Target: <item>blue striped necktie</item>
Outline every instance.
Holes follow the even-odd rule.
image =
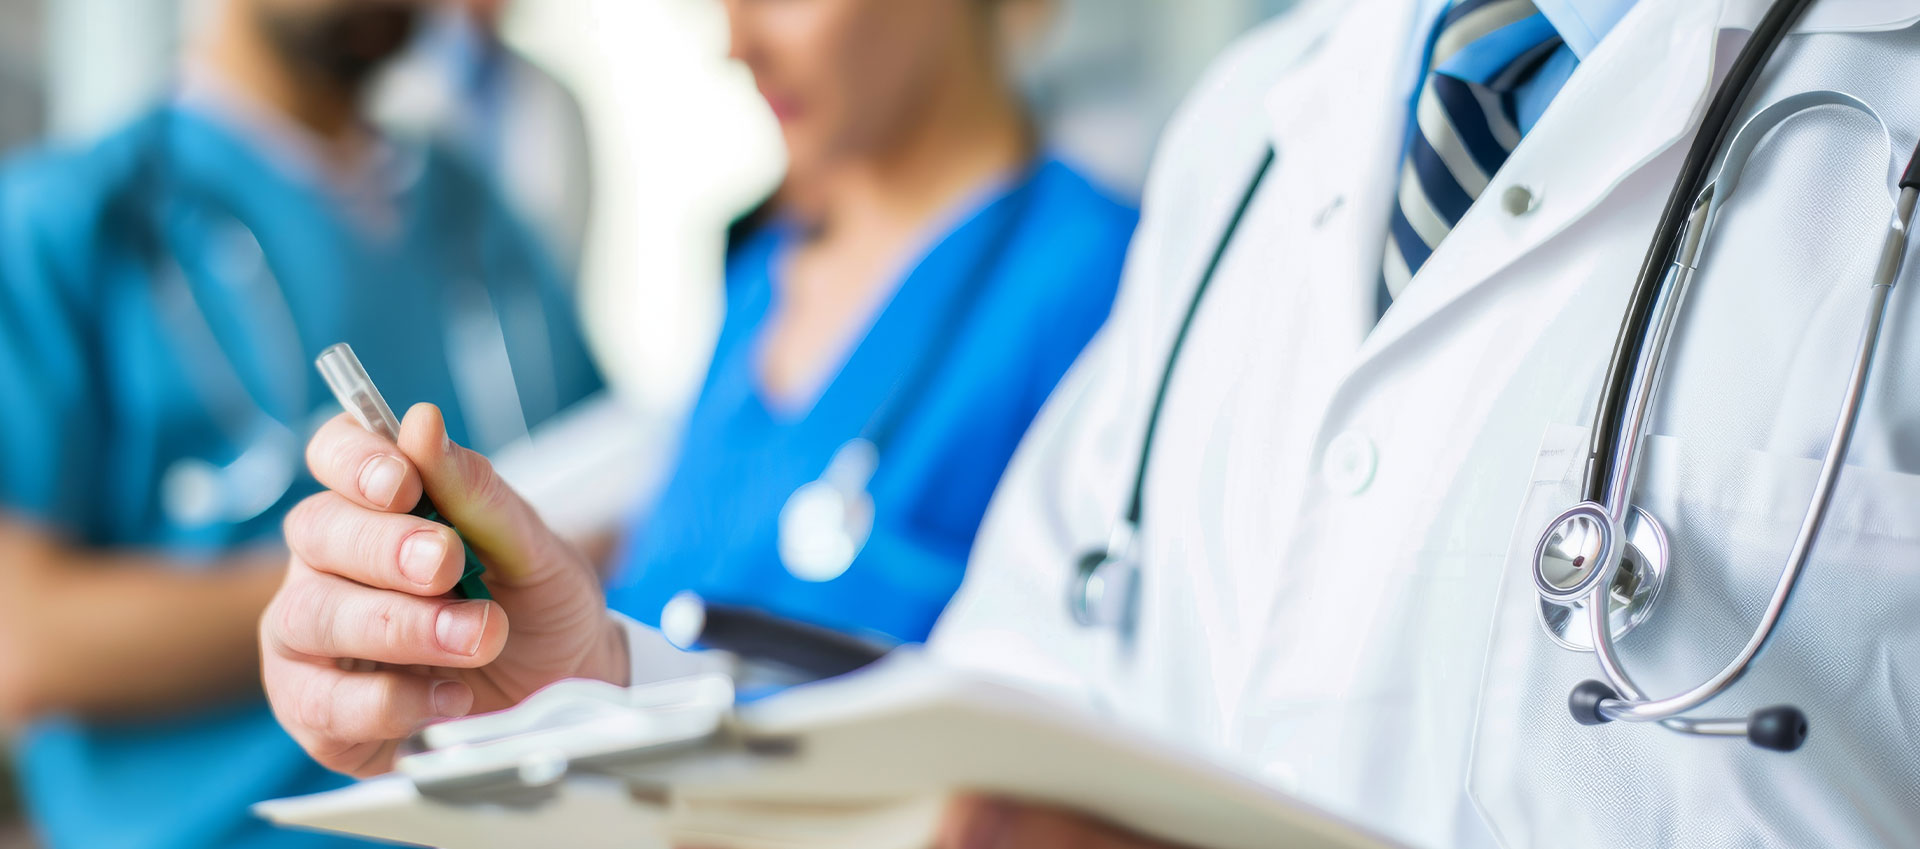
[[[1416,103],[1385,252],[1382,310],[1396,297],[1465,214],[1521,139],[1512,94],[1563,41],[1531,0],[1453,0],[1435,30],[1426,77]]]

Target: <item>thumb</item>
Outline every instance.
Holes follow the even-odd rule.
[[[550,571],[571,562],[568,546],[548,528],[536,512],[499,476],[485,456],[455,444],[447,433],[443,413],[435,405],[422,403],[410,409],[403,420],[398,445],[419,471],[427,494],[444,518],[453,523],[462,537],[489,566],[491,581],[511,586],[537,581]]]

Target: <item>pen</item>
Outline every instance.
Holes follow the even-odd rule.
[[[348,343],[338,343],[326,349],[316,360],[316,367],[340,404],[368,431],[398,446],[399,422]],[[484,566],[463,539],[465,566],[454,593],[464,599],[490,599],[491,595],[483,580]],[[412,515],[452,528],[453,524],[442,516],[424,491],[417,504],[408,512]]]

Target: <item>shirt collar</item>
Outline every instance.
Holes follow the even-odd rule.
[[[1584,59],[1638,0],[1534,0],[1536,8],[1545,16],[1579,59]],[[1426,70],[1426,46],[1438,21],[1452,0],[1415,0],[1417,12],[1413,43],[1409,45],[1403,91],[1416,92]]]
[[[1534,0],[1536,7],[1544,14],[1576,56],[1583,60],[1633,7],[1638,0]]]
[[[182,69],[175,107],[207,119],[235,135],[290,179],[324,191],[357,217],[386,230],[396,225],[398,197],[419,178],[423,163],[418,151],[408,150],[376,135],[366,156],[352,167],[344,168],[329,162],[320,138],[283,115],[253,99],[204,64],[189,60]]]

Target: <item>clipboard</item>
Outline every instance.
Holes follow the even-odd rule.
[[[715,675],[626,689],[600,682],[568,681],[549,687],[511,710],[432,726],[417,741],[426,750],[399,759],[395,773],[330,793],[261,803],[255,812],[280,825],[454,849],[549,845],[591,848],[697,846],[738,849],[925,849],[952,793],[977,792],[1077,810],[1143,834],[1199,849],[1389,849],[1399,844],[1222,765],[1150,740],[1114,722],[1005,684],[941,668],[917,653],[902,651],[862,671],[751,700],[737,700],[730,677]]]

